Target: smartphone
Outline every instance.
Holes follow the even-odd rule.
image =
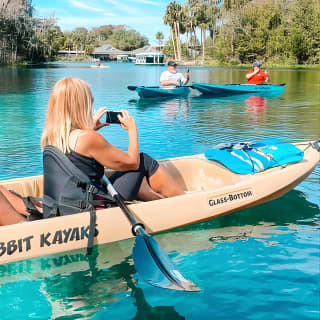
[[[118,119],[118,115],[119,115],[123,114],[121,112],[111,111],[107,111],[106,114],[106,123],[113,124],[120,124],[120,120]]]

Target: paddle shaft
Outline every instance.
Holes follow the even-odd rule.
[[[201,291],[193,282],[184,278],[167,255],[155,240],[149,235],[147,233],[143,224],[139,223],[135,218],[130,210],[126,205],[107,177],[103,175],[103,179],[107,186],[108,191],[124,213],[132,225],[132,232],[136,239],[133,251],[133,259],[137,270],[144,280],[152,285],[163,288],[175,290],[192,291]]]
[[[144,228],[143,224],[139,223],[135,218],[128,207],[126,205],[121,198],[119,194],[115,189],[107,177],[104,174],[103,179],[107,186],[107,189],[110,194],[115,200],[117,204],[125,214],[132,226],[132,232],[135,236],[139,233],[141,228],[144,229]]]

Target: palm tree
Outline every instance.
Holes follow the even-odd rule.
[[[166,7],[165,16],[164,14],[163,20],[164,24],[169,25],[170,27],[170,31],[172,44],[174,52],[174,59],[178,58],[177,57],[175,41],[174,30],[174,20],[172,14],[172,8],[171,3]]]
[[[162,32],[157,32],[156,35],[156,40],[158,41],[159,49],[160,51],[161,47],[161,46],[163,42],[164,36]]]
[[[216,29],[217,19],[220,18],[220,7],[216,4],[210,4],[210,1],[207,12],[207,15],[209,19],[209,21],[208,25],[212,39],[212,45],[214,45],[215,39],[215,35]],[[213,1],[211,2],[217,2],[215,1],[217,0]]]
[[[208,28],[210,20],[208,14],[208,4],[206,3],[204,3],[197,9],[196,14],[196,20],[197,26],[201,29],[201,33],[202,53],[202,62],[204,62],[205,56],[205,45],[206,35],[206,31]]]
[[[181,51],[180,30],[180,24],[182,12],[182,8],[180,4],[175,1],[173,1],[166,7],[166,11],[164,16],[163,18],[164,24],[169,25],[170,27],[171,37],[174,50],[174,55],[176,60],[181,60]]]
[[[193,58],[195,58],[194,53],[195,55],[195,47],[198,46],[199,42],[197,38],[196,27],[197,29],[197,22],[196,15],[197,11],[201,5],[204,1],[205,0],[187,0],[186,5],[188,9],[188,15],[187,20],[188,26],[190,30],[190,42],[192,49],[192,54]]]

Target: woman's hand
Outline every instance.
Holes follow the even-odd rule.
[[[135,120],[134,119],[129,113],[127,110],[121,110],[122,115],[118,115],[118,119],[120,120],[121,127],[126,130],[128,131],[135,130],[137,129]]]
[[[96,111],[95,112],[93,116],[93,129],[96,130],[102,129],[101,128],[109,125],[109,123],[103,122],[100,121],[101,117],[106,114],[107,110],[105,107],[103,107]]]

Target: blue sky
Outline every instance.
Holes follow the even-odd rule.
[[[77,27],[85,27],[89,29],[92,27],[97,27],[101,25],[111,24],[115,25],[122,24],[134,29],[148,38],[151,44],[156,44],[155,36],[156,32],[160,31],[164,33],[166,41],[169,37],[170,33],[169,27],[164,25],[162,20],[166,7],[170,2],[170,0],[79,0],[56,0],[52,1],[38,0],[33,0],[32,3],[35,9],[35,15],[41,17],[48,17],[53,14],[57,20],[57,23],[63,31],[67,30],[71,30]]]

